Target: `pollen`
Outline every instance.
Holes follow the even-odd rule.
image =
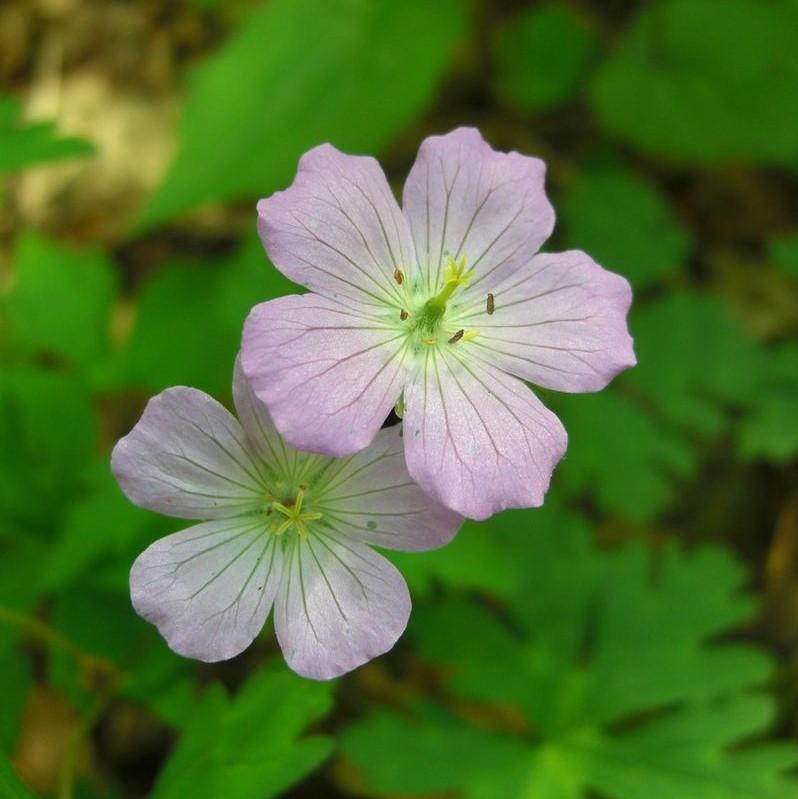
[[[454,344],[463,338],[465,332],[463,329],[459,329],[451,338],[447,339],[449,344]]]
[[[408,313],[405,309],[401,309],[400,314],[400,320],[404,321],[408,319],[409,314]]]
[[[402,285],[404,282],[404,276],[403,271],[396,267],[393,275],[394,279],[398,285]]]
[[[495,299],[493,293],[488,293],[487,298],[486,307],[486,311],[488,315],[492,315],[495,310]]]

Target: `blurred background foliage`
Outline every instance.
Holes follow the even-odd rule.
[[[798,2],[794,0],[570,0],[539,2],[508,0],[4,0],[0,9],[0,796],[264,799],[268,797],[466,797],[470,799],[778,799],[798,795],[798,228]],[[395,556],[412,587],[416,608],[407,634],[391,654],[330,685],[300,680],[283,666],[269,628],[249,651],[230,663],[210,666],[179,659],[129,607],[126,571],[151,540],[181,525],[130,506],[108,473],[109,448],[133,425],[149,395],[173,384],[198,386],[226,401],[243,318],[255,302],[296,290],[268,263],[254,232],[254,200],[288,184],[302,152],[320,142],[381,157],[397,192],[424,135],[476,124],[495,147],[543,156],[559,221],[549,249],[580,247],[631,280],[637,293],[631,320],[640,364],[597,396],[544,396],[565,421],[571,440],[544,509],[504,513],[483,524],[469,523],[450,547],[430,554]]]

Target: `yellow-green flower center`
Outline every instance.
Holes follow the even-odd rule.
[[[274,522],[273,535],[280,536],[293,527],[301,538],[307,537],[308,533],[307,522],[316,521],[322,518],[322,513],[303,510],[304,490],[300,488],[293,503],[287,505],[281,502],[275,501],[271,502],[270,508],[278,512]]]

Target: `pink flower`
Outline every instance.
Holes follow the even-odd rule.
[[[156,625],[174,652],[204,661],[227,660],[247,648],[260,631],[273,605],[276,635],[289,666],[301,675],[321,680],[338,676],[389,650],[407,626],[411,603],[406,584],[399,572],[368,545],[398,550],[426,550],[445,545],[457,531],[462,518],[435,503],[412,482],[406,470],[397,428],[385,430],[363,452],[340,461],[296,451],[283,443],[262,404],[255,399],[237,363],[233,387],[239,421],[212,398],[194,388],[169,388],[150,401],[135,428],[115,446],[111,466],[122,489],[134,504],[172,516],[206,521],[155,542],[134,562],[130,577],[132,602],[138,614]]]
[[[536,158],[494,151],[475,129],[463,128],[424,140],[404,188],[403,209],[398,207],[378,163],[373,158],[344,155],[328,144],[304,154],[293,186],[258,203],[259,231],[270,259],[286,276],[310,289],[312,294],[282,297],[254,307],[245,325],[242,349],[242,367],[286,440],[300,448],[342,457],[369,445],[395,403],[403,415],[405,457],[410,474],[426,492],[459,513],[479,520],[505,508],[541,505],[555,466],[566,450],[567,436],[561,423],[522,382],[567,392],[595,392],[636,361],[626,321],[632,293],[626,279],[603,269],[584,253],[535,254],[553,229],[554,212],[544,193],[545,164]]]

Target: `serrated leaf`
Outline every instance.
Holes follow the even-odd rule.
[[[725,407],[750,405],[757,400],[762,374],[762,352],[756,341],[748,335],[719,298],[674,292],[662,301],[645,306],[632,315],[631,324],[639,364],[623,376],[623,381],[643,393],[649,402],[671,422],[702,433],[716,433],[723,427]]]
[[[151,799],[182,799],[188,795],[196,799],[215,799],[221,795],[229,799],[267,799],[278,795],[318,766],[331,753],[331,740],[322,736],[302,736],[306,727],[324,715],[331,706],[331,684],[304,680],[291,673],[281,664],[272,664],[257,671],[231,701],[220,686],[214,685],[207,691],[176,748],[160,774]],[[202,762],[202,778],[197,780],[197,765]]]
[[[0,173],[12,173],[34,164],[91,154],[95,148],[87,141],[74,137],[59,137],[52,122],[25,124],[20,120],[20,103],[13,97],[0,97]]]
[[[653,518],[668,506],[672,499],[678,482],[692,476],[697,468],[695,452],[680,433],[648,415],[645,411],[617,392],[606,391],[591,395],[559,395],[551,404],[561,418],[569,434],[568,451],[555,472],[554,486],[573,496],[591,496],[603,511],[616,513],[634,521],[645,521]]]
[[[25,350],[59,355],[90,368],[107,350],[110,308],[116,292],[116,277],[111,265],[100,252],[61,247],[32,234],[26,234],[18,243],[14,258],[15,270],[14,288],[5,300],[4,306],[13,343]]]
[[[767,681],[771,667],[766,655],[747,646],[718,643],[717,638],[750,617],[754,606],[739,590],[744,574],[726,553],[714,547],[686,555],[671,547],[656,555],[639,544],[604,553],[591,548],[586,533],[562,514],[557,538],[535,529],[536,511],[527,511],[526,582],[500,613],[461,598],[416,610],[411,632],[428,658],[444,665],[454,695],[468,699],[449,706],[469,708],[462,718],[451,711],[420,706],[404,717],[385,712],[350,727],[343,735],[343,753],[359,767],[366,786],[376,792],[410,795],[454,790],[465,799],[502,797],[587,799],[593,792],[611,799],[780,799],[796,789],[785,773],[798,759],[792,748],[775,745],[739,747],[771,722],[774,703],[763,694],[748,690]],[[424,768],[440,759],[457,767]]]
[[[764,374],[758,398],[755,405],[748,415],[741,420],[738,433],[738,447],[741,455],[747,459],[763,458],[776,462],[785,462],[798,456],[798,361],[798,347],[786,345],[769,354],[763,367]]]
[[[534,111],[551,107],[570,99],[579,90],[587,65],[596,45],[596,34],[567,7],[552,3],[526,9],[503,22],[497,27],[493,47],[496,64],[496,87],[500,96],[510,103],[525,111]]]
[[[164,182],[143,213],[139,223],[145,227],[167,220],[207,202],[267,194],[290,180],[300,155],[312,146],[328,141],[348,152],[376,152],[404,125],[408,124],[430,99],[465,25],[461,3],[453,0],[430,4],[420,0],[273,0],[251,14],[237,33],[195,72],[182,121],[180,150]]]
[[[599,73],[592,91],[592,102],[604,129],[650,153],[702,164],[742,158],[764,163],[794,163],[798,145],[798,113],[793,90],[798,80],[798,61],[795,57],[794,35],[798,22],[798,7],[784,0],[763,3],[756,0],[667,0],[643,6],[614,54]]]
[[[666,201],[655,187],[632,173],[609,169],[601,169],[586,173],[565,196],[562,211],[568,246],[585,250],[606,268],[625,275],[635,287],[647,286],[667,275],[681,271],[691,244],[689,233],[673,217]]]

